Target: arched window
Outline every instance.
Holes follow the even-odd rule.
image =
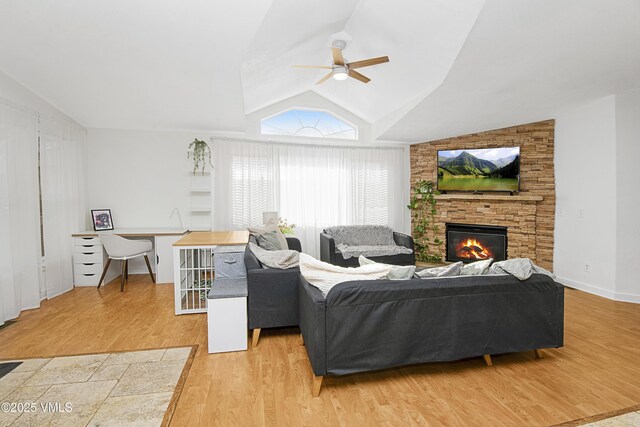
[[[291,109],[263,119],[261,119],[261,135],[275,135],[297,137],[326,138],[355,140],[357,137],[357,128],[325,111],[304,109]]]

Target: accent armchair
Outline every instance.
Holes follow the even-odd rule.
[[[284,270],[278,269],[264,269],[247,244],[244,257],[247,272],[248,306],[248,326],[252,331],[252,346],[257,346],[260,333],[262,328],[269,328],[291,326],[297,326],[299,321],[298,306],[298,280],[300,273],[299,267]],[[286,237],[289,249],[301,252],[302,250],[300,241],[294,237]],[[255,237],[251,235],[249,241],[257,244]]]

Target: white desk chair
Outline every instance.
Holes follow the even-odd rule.
[[[147,255],[152,249],[152,245],[151,241],[145,240],[134,240],[126,239],[120,236],[112,234],[100,233],[99,237],[108,255],[108,259],[102,274],[98,286],[99,290],[110,264],[113,259],[122,261],[121,292],[124,290],[124,284],[126,279],[128,279],[128,260],[140,256],[144,256],[149,273],[154,284],[155,280]]]

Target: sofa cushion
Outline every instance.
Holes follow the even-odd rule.
[[[336,245],[359,246],[375,246],[379,245],[383,246],[396,245],[393,236],[393,231],[389,226],[375,225],[358,225],[356,226],[335,226],[326,228],[324,232],[334,238]]]
[[[361,256],[370,257],[375,257],[396,255],[403,254],[411,254],[413,250],[406,247],[393,244],[394,245],[373,245],[353,246],[349,246],[342,244],[336,246],[338,251],[341,253],[344,259],[348,259],[352,257],[357,257]]]

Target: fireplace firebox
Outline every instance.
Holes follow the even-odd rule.
[[[447,261],[461,261],[467,263],[492,258],[496,261],[507,260],[507,227],[446,223],[446,257]]]

